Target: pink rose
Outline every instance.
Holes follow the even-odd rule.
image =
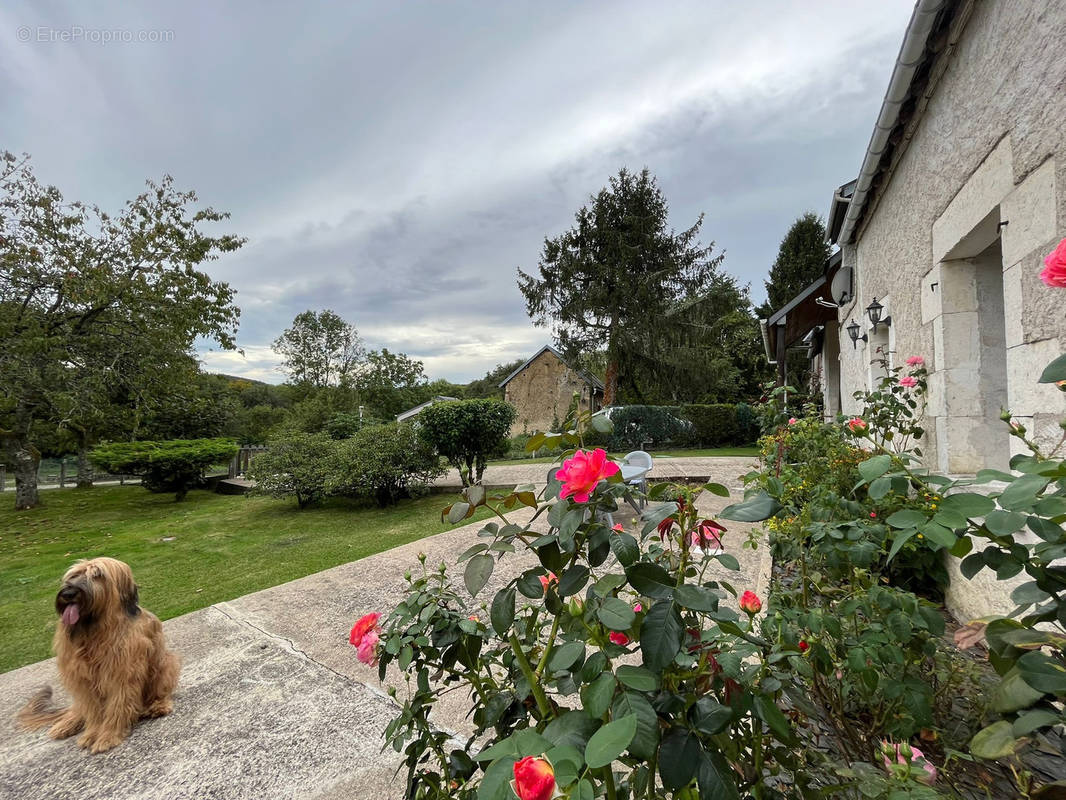
[[[612,526],[612,531],[617,532],[624,532],[624,528],[622,524],[618,523]]]
[[[365,664],[372,665],[377,664],[377,648],[380,640],[379,613],[370,613],[359,619],[352,627],[349,638],[350,644],[356,647],[358,659]]]
[[[856,417],[847,421],[846,426],[854,433],[861,433],[865,431],[867,427],[867,423],[860,418]]]
[[[559,496],[561,500],[572,496],[575,502],[581,503],[588,502],[592,493],[600,481],[617,473],[620,469],[617,464],[608,460],[605,450],[598,448],[591,452],[578,451],[563,463],[562,468],[555,473],[555,478],[564,484]]]
[[[642,604],[638,602],[638,603],[634,604],[633,609],[634,613],[640,613],[642,610]]]
[[[933,785],[937,778],[937,771],[934,765],[927,760],[919,748],[911,746],[910,766],[922,769],[924,775],[915,779],[926,785]],[[900,752],[900,743],[893,744],[885,743],[890,750],[894,748],[897,764],[907,765],[907,759]],[[888,755],[883,755],[883,760],[886,770],[891,771],[891,762]]]
[[[611,643],[621,646],[625,646],[629,643],[629,639],[627,635],[621,632],[615,632],[617,631],[609,633],[609,639]]]
[[[916,367],[924,365],[924,358],[921,356],[912,356],[906,359],[906,364],[911,367]]]
[[[546,594],[548,587],[551,583],[558,583],[558,579],[554,572],[550,572],[546,575],[538,576],[543,589]]]
[[[918,382],[915,377],[907,375],[899,379],[899,385],[903,387],[910,388],[916,387]]]
[[[1045,267],[1040,274],[1040,278],[1047,286],[1057,288],[1066,288],[1066,239],[1062,239],[1058,245],[1044,260]]]
[[[788,420],[788,425],[795,425],[798,421],[798,419],[794,417],[793,417]]]
[[[715,521],[710,519],[704,519],[697,525],[696,529],[692,531],[690,540],[691,546],[706,549],[712,547],[722,549],[721,539],[720,536],[728,530]]]

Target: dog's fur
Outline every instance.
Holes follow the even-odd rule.
[[[55,604],[60,617],[53,643],[61,679],[74,700],[66,709],[50,709],[51,687],[44,687],[19,714],[20,724],[33,730],[50,724],[49,736],[61,740],[84,730],[77,743],[95,753],[107,751],[121,743],[139,718],[164,716],[172,710],[171,695],[177,682],[180,667],[178,657],[166,648],[161,624],[156,616],[138,606],[138,591],[129,566],[113,558],[98,558],[77,562],[64,576]]]

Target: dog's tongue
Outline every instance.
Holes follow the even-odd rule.
[[[72,626],[78,622],[80,614],[78,605],[75,602],[65,607],[62,613],[61,620],[65,625]]]

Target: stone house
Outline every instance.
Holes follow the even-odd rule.
[[[504,399],[517,409],[516,420],[511,429],[511,435],[551,430],[564,422],[576,392],[579,410],[599,410],[602,401],[604,386],[600,380],[568,366],[559,352],[547,344],[498,384],[504,391]]]
[[[827,413],[859,411],[853,392],[871,388],[881,376],[880,358],[898,366],[910,355],[924,356],[929,375],[923,447],[930,467],[949,474],[971,474],[985,467],[1004,468],[1020,444],[999,419],[1000,408],[1007,408],[1043,442],[1057,442],[1062,433],[1057,423],[1066,415],[1066,394],[1036,382],[1044,366],[1062,353],[1066,338],[1066,290],[1046,288],[1039,279],[1043,258],[1066,234],[1066,59],[1059,54],[1066,35],[1066,5],[1059,0],[978,3],[973,0],[918,0],[857,178],[835,190],[827,230],[840,252],[823,277],[765,323],[767,351],[771,358],[805,345],[814,360]],[[961,617],[1003,610],[1004,604],[982,591],[949,599]]]

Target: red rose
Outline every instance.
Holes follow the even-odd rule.
[[[619,632],[611,632],[609,635],[609,639],[612,643],[620,646],[624,646],[628,644],[630,640],[626,634]]]
[[[511,785],[519,800],[550,800],[555,790],[554,770],[550,762],[542,757],[526,756],[514,764],[514,779]]]
[[[757,595],[749,589],[742,594],[739,602],[740,608],[748,614],[753,616],[761,610],[762,606],[761,601]]]
[[[804,640],[799,640],[798,647],[801,653],[805,653],[809,648],[809,644]]]

